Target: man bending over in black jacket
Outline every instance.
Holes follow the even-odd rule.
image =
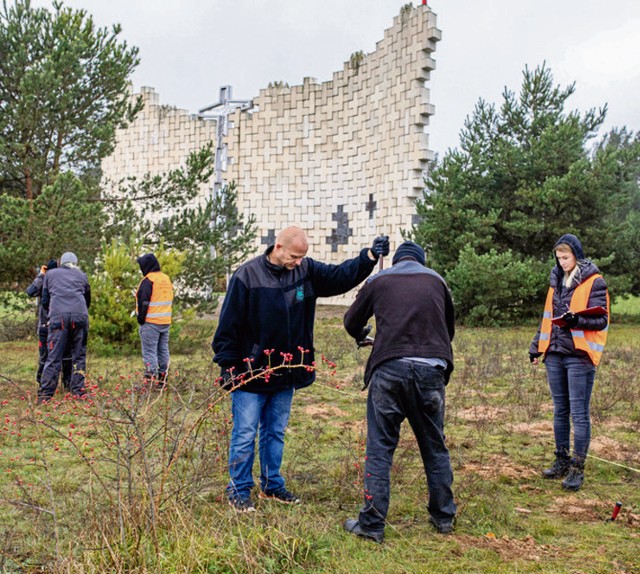
[[[419,245],[408,241],[398,247],[392,261],[393,266],[368,279],[344,317],[345,328],[358,342],[366,338],[368,318],[375,316],[376,333],[365,373],[365,382],[369,387],[367,406],[367,439],[364,487],[364,504],[357,519],[347,519],[343,527],[352,534],[382,543],[389,502],[391,464],[398,442],[402,420],[408,419],[418,442],[428,483],[430,521],[437,531],[444,534],[452,532],[456,508],[451,488],[453,477],[448,449],[445,445],[443,427],[446,385],[453,367],[452,340],[454,336],[454,309],[447,285],[441,276],[425,266],[425,253]]]

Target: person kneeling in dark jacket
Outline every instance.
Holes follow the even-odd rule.
[[[418,442],[428,483],[430,522],[439,533],[447,534],[452,531],[457,510],[452,491],[453,474],[444,435],[445,389],[453,368],[452,340],[455,332],[453,303],[445,280],[434,271],[425,267],[425,253],[418,244],[408,241],[399,246],[393,258],[393,265],[367,280],[344,317],[344,325],[349,334],[359,342],[368,335],[367,321],[375,315],[376,330],[371,353],[365,371],[365,384],[369,387],[367,403],[367,439],[364,475],[364,503],[358,518],[345,520],[344,527],[348,532],[375,542],[383,542],[390,495],[390,474],[393,456],[398,443],[401,424],[405,418],[409,421]]]

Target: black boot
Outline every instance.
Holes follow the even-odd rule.
[[[164,373],[159,373],[157,380],[155,382],[155,390],[161,390],[165,388],[167,379],[167,372],[162,372]]]
[[[556,452],[556,458],[554,462],[551,467],[542,471],[542,476],[547,479],[557,479],[565,477],[568,473],[571,465],[571,460],[569,456],[562,454]]]
[[[562,483],[562,487],[567,490],[576,491],[580,489],[584,481],[584,461],[577,459],[572,459],[570,468],[567,476]]]

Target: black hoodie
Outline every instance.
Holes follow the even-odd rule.
[[[137,321],[142,326],[145,322],[149,304],[152,297],[153,283],[145,276],[152,272],[157,272],[161,271],[160,265],[156,257],[152,252],[141,256],[137,259],[141,271],[145,277],[141,282],[137,291]]]

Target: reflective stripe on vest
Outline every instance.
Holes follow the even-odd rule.
[[[173,286],[168,276],[161,272],[151,272],[142,279],[148,279],[153,283],[152,292],[147,314],[145,318],[145,322],[156,324],[171,324],[172,316]]]
[[[586,352],[595,366],[599,364],[607,341],[608,325],[602,331],[587,331],[580,329],[571,329],[572,336],[575,348]],[[554,289],[550,288],[547,294],[538,344],[538,351],[545,354],[549,347],[552,328],[551,320],[553,311],[553,301]],[[589,299],[594,281],[603,276],[595,274],[576,287],[570,301],[569,309],[575,313],[587,309]],[[607,291],[606,296],[607,320],[610,320],[609,303],[609,295]]]

